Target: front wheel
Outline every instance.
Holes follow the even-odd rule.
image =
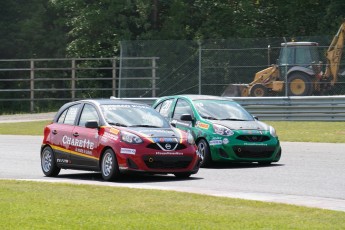
[[[120,177],[120,173],[116,157],[115,153],[110,149],[107,149],[103,155],[101,163],[101,171],[103,179],[107,181],[111,181],[119,178]]]
[[[255,97],[263,97],[268,95],[268,91],[267,87],[261,84],[256,84],[252,86],[249,91],[250,96]]]
[[[208,166],[211,162],[212,161],[210,153],[210,149],[208,144],[206,140],[202,139],[199,141],[198,141],[197,145],[199,153],[201,154],[203,159],[202,160],[200,163],[200,167],[203,167]]]
[[[307,75],[303,73],[301,73],[295,72],[297,73],[292,73],[288,78],[288,95],[291,96],[308,96],[312,94],[312,85],[311,78]]]
[[[58,175],[61,169],[57,167],[54,154],[52,149],[48,146],[47,146],[42,150],[41,155],[41,167],[44,174],[49,177],[54,177]]]

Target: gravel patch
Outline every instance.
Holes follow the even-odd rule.
[[[22,114],[4,115],[0,115],[0,123],[5,123],[22,122],[36,121],[45,120],[53,120],[54,116],[55,116],[56,112],[48,112],[50,113],[45,113],[27,114]]]

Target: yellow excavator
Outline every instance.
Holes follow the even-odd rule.
[[[282,43],[278,63],[256,73],[253,81],[248,84],[229,84],[221,96],[245,96],[261,97],[270,95],[286,91],[288,96],[298,96],[321,95],[333,88],[339,77],[345,75],[345,71],[339,74],[339,68],[344,46],[345,36],[345,22],[343,22],[340,27],[337,33],[334,37],[326,53],[327,62],[324,73],[322,70],[322,63],[319,58],[318,51],[318,43],[314,42],[288,42]]]

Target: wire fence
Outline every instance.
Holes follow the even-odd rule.
[[[122,98],[145,98],[179,94],[194,94],[223,95],[231,85],[247,85],[255,79],[257,73],[278,63],[280,78],[275,79],[280,83],[287,85],[287,63],[283,67],[281,53],[286,41],[309,41],[318,43],[315,50],[322,64],[319,65],[320,70],[325,71],[327,62],[325,54],[332,40],[332,36],[321,36],[317,37],[236,39],[195,41],[121,41],[120,57],[104,58],[33,59],[0,60],[0,108],[3,113],[52,111],[68,101],[86,98],[108,98],[113,95]],[[345,57],[339,62],[339,73],[332,85],[326,91],[318,92],[308,91],[310,95],[345,95]],[[269,96],[287,96],[288,92],[285,87],[281,87],[279,91],[270,90]],[[309,62],[306,68],[313,71],[313,66]],[[307,83],[316,87],[315,79]],[[231,96],[242,96],[240,95],[227,95]]]

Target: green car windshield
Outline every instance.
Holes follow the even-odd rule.
[[[222,120],[245,121],[250,121],[254,120],[253,116],[249,113],[242,107],[238,104],[234,102],[230,101],[222,100],[195,100],[194,105],[197,111],[202,118],[212,120]]]

